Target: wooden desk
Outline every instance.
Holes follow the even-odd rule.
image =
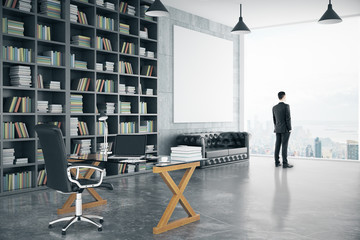
[[[196,167],[200,165],[200,161],[194,162],[185,162],[165,164],[163,166],[159,165],[153,167],[153,173],[159,173],[162,178],[172,192],[173,196],[170,201],[159,222],[157,226],[153,228],[153,234],[159,234],[178,227],[200,220],[200,214],[196,214],[186,199],[183,195],[183,193]],[[174,211],[176,206],[179,201],[181,205],[189,216],[184,218],[173,221],[169,223],[169,220]],[[178,186],[176,184],[171,177],[168,172],[171,171],[179,170],[181,169],[186,169],[185,173],[182,178]]]
[[[83,209],[99,206],[108,204],[106,199],[105,201],[94,189],[95,188],[88,188],[84,189],[87,190],[94,199],[95,200],[87,203],[83,203]],[[70,158],[67,160],[71,163],[75,163],[87,161],[92,161],[92,165],[95,166],[99,166],[99,164],[103,161],[103,157],[101,155],[97,154],[92,154],[77,158]],[[72,206],[74,202],[76,199],[76,193],[72,193],[68,198],[62,207],[57,210],[57,214],[63,214],[73,212],[75,211],[75,206]],[[84,175],[79,174],[79,178],[83,178],[88,179],[92,176],[95,171],[94,169],[88,169]],[[74,176],[76,174],[76,170],[72,168],[71,172]]]

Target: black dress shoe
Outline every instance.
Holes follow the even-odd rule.
[[[278,167],[282,165],[281,163],[275,163],[275,167]]]
[[[292,168],[294,166],[290,164],[285,164],[284,163],[283,168]]]

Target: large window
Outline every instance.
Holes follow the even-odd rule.
[[[245,127],[251,134],[251,153],[272,155],[274,150],[275,133],[273,133],[272,106],[278,103],[277,95],[278,91],[285,91],[287,95],[287,101],[290,105],[293,129],[289,143],[289,156],[329,158],[336,159],[358,159],[359,119],[360,46],[360,17],[344,18],[342,23],[331,25],[322,25],[315,22],[298,24],[255,30],[245,38]]]

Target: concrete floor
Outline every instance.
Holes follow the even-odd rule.
[[[158,240],[197,239],[274,239],[335,240],[360,239],[360,164],[356,162],[346,162],[307,160],[299,160],[289,161],[296,166],[292,169],[275,168],[271,158],[259,157],[252,157],[251,161],[211,168],[196,170],[184,194],[196,212],[201,214],[201,221],[158,235],[153,235],[152,230],[160,218],[172,195],[160,176],[151,173],[112,179],[108,180],[116,187],[113,191],[99,189],[99,194],[108,200],[108,205],[85,210],[85,214],[98,214],[104,217],[103,231],[99,233],[95,227],[86,223],[79,223],[69,228],[65,237],[61,235],[62,224],[56,225],[51,229],[47,228],[48,222],[56,218],[56,209],[62,205],[67,197],[52,190],[45,190],[15,195],[0,197],[0,239],[120,239],[127,240],[154,239]],[[175,210],[173,217],[177,218],[186,216],[180,205]],[[174,172],[172,175],[176,181],[180,180],[183,172]],[[84,195],[85,200],[90,196]]]

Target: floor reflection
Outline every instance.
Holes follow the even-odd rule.
[[[273,218],[275,225],[280,229],[278,230],[283,229],[288,215],[291,201],[290,193],[288,185],[287,176],[287,169],[283,169],[280,167],[276,168],[275,167],[274,175],[275,185],[275,189],[273,201],[273,206],[272,210]],[[281,179],[280,177],[281,174]]]

